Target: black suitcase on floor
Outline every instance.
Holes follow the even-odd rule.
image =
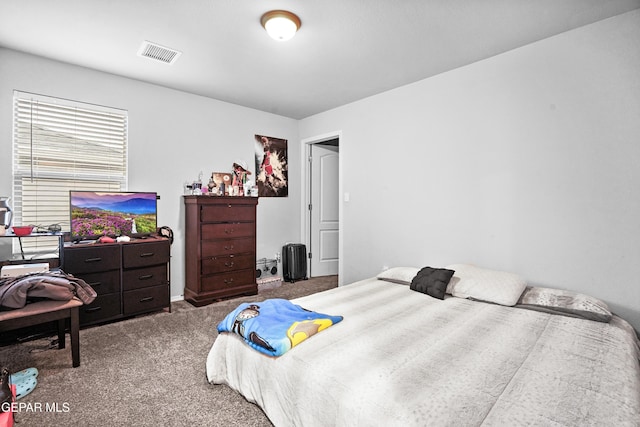
[[[282,249],[283,275],[285,281],[295,282],[297,280],[307,280],[307,257],[306,246],[303,244],[286,244]]]

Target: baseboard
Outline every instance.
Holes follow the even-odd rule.
[[[178,295],[180,296],[175,296],[171,297],[170,301],[172,302],[183,301],[184,301],[184,295]]]

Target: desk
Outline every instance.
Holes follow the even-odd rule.
[[[0,239],[18,239],[20,248],[19,258],[15,258],[0,260],[0,265],[15,264],[19,264],[42,261],[49,261],[50,268],[60,267],[63,263],[63,257],[64,237],[63,233],[59,232],[58,233],[42,232],[34,232],[25,236],[17,236],[8,230],[5,235],[0,235]],[[56,237],[58,240],[57,256],[58,264],[54,265],[50,258],[35,258],[35,256],[30,259],[26,258],[23,247],[23,239],[39,238],[40,237]]]

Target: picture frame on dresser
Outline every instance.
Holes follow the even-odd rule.
[[[245,197],[184,195],[185,211],[185,281],[184,299],[195,306],[207,305],[218,300],[243,295],[254,295],[258,293],[256,278],[256,214],[258,197]]]

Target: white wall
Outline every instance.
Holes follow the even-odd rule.
[[[344,191],[350,193],[350,202],[343,202],[344,284],[376,274],[386,265],[439,266],[462,262],[519,273],[534,285],[578,290],[601,298],[640,331],[640,87],[640,9],[437,76],[302,120],[299,135],[303,139],[338,129],[342,131],[340,152],[344,167],[342,175]]]
[[[517,272],[533,284],[580,290],[606,300],[614,310],[640,328],[640,198],[636,189],[640,176],[640,79],[640,11],[636,10],[407,86],[299,121],[0,48],[0,196],[11,193],[11,108],[14,89],[128,109],[130,116],[130,190],[159,192],[159,223],[173,228],[177,239],[172,248],[172,298],[182,295],[184,276],[182,182],[196,177],[199,171],[228,170],[234,159],[245,158],[251,165],[254,133],[289,139],[290,191],[287,199],[260,199],[258,211],[258,257],[271,257],[287,241],[300,241],[300,147],[296,141],[340,130],[343,190],[350,193],[350,201],[343,204],[343,283],[374,275],[385,265],[442,266],[459,261]]]
[[[173,228],[176,239],[172,247],[171,276],[171,296],[175,299],[183,295],[184,283],[184,208],[182,198],[184,180],[195,180],[201,170],[207,179],[212,171],[230,171],[234,160],[243,158],[254,171],[254,134],[263,134],[289,140],[289,159],[293,160],[289,170],[289,198],[260,198],[258,208],[257,257],[272,257],[287,242],[300,240],[300,185],[299,151],[297,121],[291,119],[198,96],[5,49],[0,50],[0,195],[11,195],[12,99],[13,89],[125,109],[129,111],[129,191],[157,191],[161,197],[158,203],[158,223]]]

